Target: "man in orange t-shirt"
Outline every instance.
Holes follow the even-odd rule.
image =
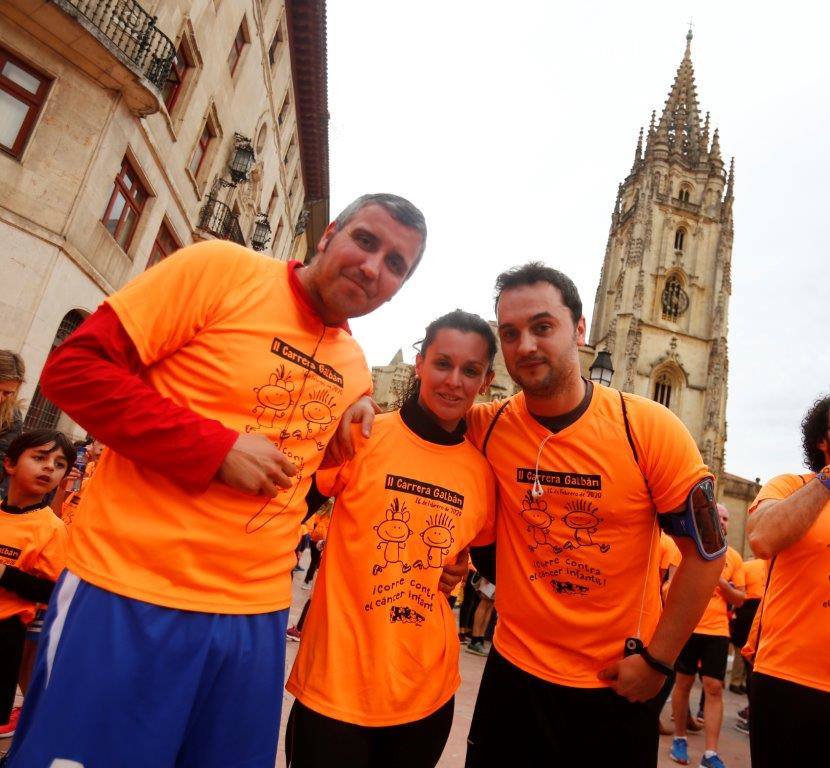
[[[717,755],[719,737],[723,719],[723,690],[730,642],[729,619],[729,605],[741,606],[746,598],[742,558],[737,551],[729,546],[719,582],[712,595],[704,613],[678,657],[675,667],[677,673],[672,703],[675,725],[675,734],[670,757],[681,764],[688,764],[688,752],[686,738],[690,694],[696,674],[700,673],[705,694],[704,713],[705,750],[700,764],[706,768],[723,768],[722,760]],[[728,529],[729,511],[724,505],[718,504],[718,510],[725,536]]]
[[[414,271],[425,248],[426,228],[422,213],[401,197],[383,194],[359,197],[326,228],[310,265],[280,262],[221,239],[188,246],[137,277],[113,295],[49,359],[41,381],[44,394],[108,446],[83,497],[73,523],[66,571],[57,585],[47,617],[32,686],[9,759],[11,768],[40,765],[65,757],[86,765],[214,767],[232,765],[273,768],[276,756],[284,671],[285,635],[296,539],[312,477],[345,408],[372,388],[370,374],[360,347],[352,338],[346,320],[369,313],[391,298]]]
[[[802,421],[802,435],[808,474],[784,474],[767,481],[750,507],[747,528],[750,546],[758,557],[769,561],[769,582],[747,643],[755,648],[754,666],[749,690],[750,708],[750,743],[753,768],[777,768],[783,765],[801,766],[822,764],[827,758],[826,729],[830,719],[830,554],[830,395],[815,402]]]
[[[499,620],[482,679],[468,741],[467,766],[613,764],[657,766],[658,708],[643,704],[658,695],[681,648],[705,607],[721,568],[721,539],[716,525],[710,475],[688,431],[671,411],[652,401],[591,383],[580,376],[579,345],[584,344],[585,322],[577,289],[567,275],[534,262],[500,275],[497,281],[497,308],[500,341],[508,371],[523,391],[506,401],[475,406],[468,416],[469,435],[485,454],[496,476],[499,494],[495,572],[481,559],[479,569],[497,584],[496,604]],[[699,544],[682,535],[674,538],[684,556],[665,605],[661,611],[658,566],[658,517],[668,523],[684,513],[690,497],[700,500],[701,526],[705,518],[715,537],[705,545],[713,560],[698,555]]]

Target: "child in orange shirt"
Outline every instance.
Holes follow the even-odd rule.
[[[8,496],[0,503],[0,723],[4,723],[2,737],[13,736],[15,724],[11,718],[13,705],[23,651],[26,627],[35,617],[37,603],[47,602],[51,588],[65,565],[67,542],[66,526],[43,501],[44,496],[52,492],[72,468],[76,453],[72,444],[62,433],[49,430],[37,430],[20,435],[12,441],[3,462],[3,474],[9,478]]]
[[[378,416],[371,439],[355,436],[357,450],[351,462],[317,473],[316,482],[322,492],[336,496],[324,555],[297,658],[286,688],[297,697],[287,726],[286,751],[288,766],[314,768],[336,764],[359,768],[381,763],[399,767],[430,768],[440,759],[452,723],[454,694],[460,682],[458,667],[459,643],[449,602],[438,590],[442,570],[471,544],[484,545],[494,541],[494,479],[483,456],[465,438],[464,414],[490,383],[496,342],[489,325],[480,318],[457,310],[431,323],[416,361],[416,379],[400,410]]]

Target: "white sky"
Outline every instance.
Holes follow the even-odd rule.
[[[556,4],[552,2],[328,0],[328,36],[332,214],[363,192],[388,191],[407,196],[425,212],[430,233],[425,261],[411,281],[389,305],[352,325],[372,365],[387,364],[400,346],[411,359],[411,347],[431,319],[458,306],[491,319],[493,279],[503,269],[536,257],[568,273],[579,287],[589,322],[617,187],[630,169],[638,131],[662,107],[684,51],[691,4],[655,2]],[[692,53],[700,107],[720,130],[722,155],[736,157],[735,235],[730,327],[727,471],[764,479],[802,467],[799,423],[805,410],[819,394],[830,391],[830,346],[826,332],[830,313],[827,208],[830,186],[830,76],[826,56],[830,11],[819,3],[729,3],[695,2]]]

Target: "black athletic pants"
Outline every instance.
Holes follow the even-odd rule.
[[[544,766],[548,768],[596,767],[633,768],[655,768],[657,764],[658,742],[658,708],[654,701],[643,704],[630,703],[607,688],[583,689],[557,685],[531,675],[508,662],[493,647],[486,662],[469,735],[466,768],[491,768],[509,766]]]
[[[752,768],[776,768],[827,765],[827,730],[830,723],[830,693],[753,671],[749,695],[750,705],[750,741]],[[816,664],[827,663],[820,659],[815,659]]]
[[[309,549],[311,558],[310,564],[304,580],[306,584],[310,584],[320,564],[322,552],[317,547],[317,542],[311,540]]]
[[[0,724],[6,724],[12,712],[24,647],[26,629],[18,617],[14,616],[0,621]]]
[[[448,738],[453,718],[454,698],[452,698],[433,714],[423,719],[402,725],[383,727],[365,727],[329,718],[312,710],[295,700],[287,723],[285,741],[287,768],[330,768],[337,766],[352,768],[434,768],[441,756]]]

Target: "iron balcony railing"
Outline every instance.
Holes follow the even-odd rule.
[[[156,27],[156,17],[151,16],[134,0],[51,0],[72,16],[80,14],[98,30],[161,91],[168,77],[175,53],[175,48],[171,40]]]
[[[200,228],[219,238],[229,240],[244,246],[245,242],[239,222],[238,215],[233,212],[228,205],[209,194],[207,201],[201,211],[199,223]]]

